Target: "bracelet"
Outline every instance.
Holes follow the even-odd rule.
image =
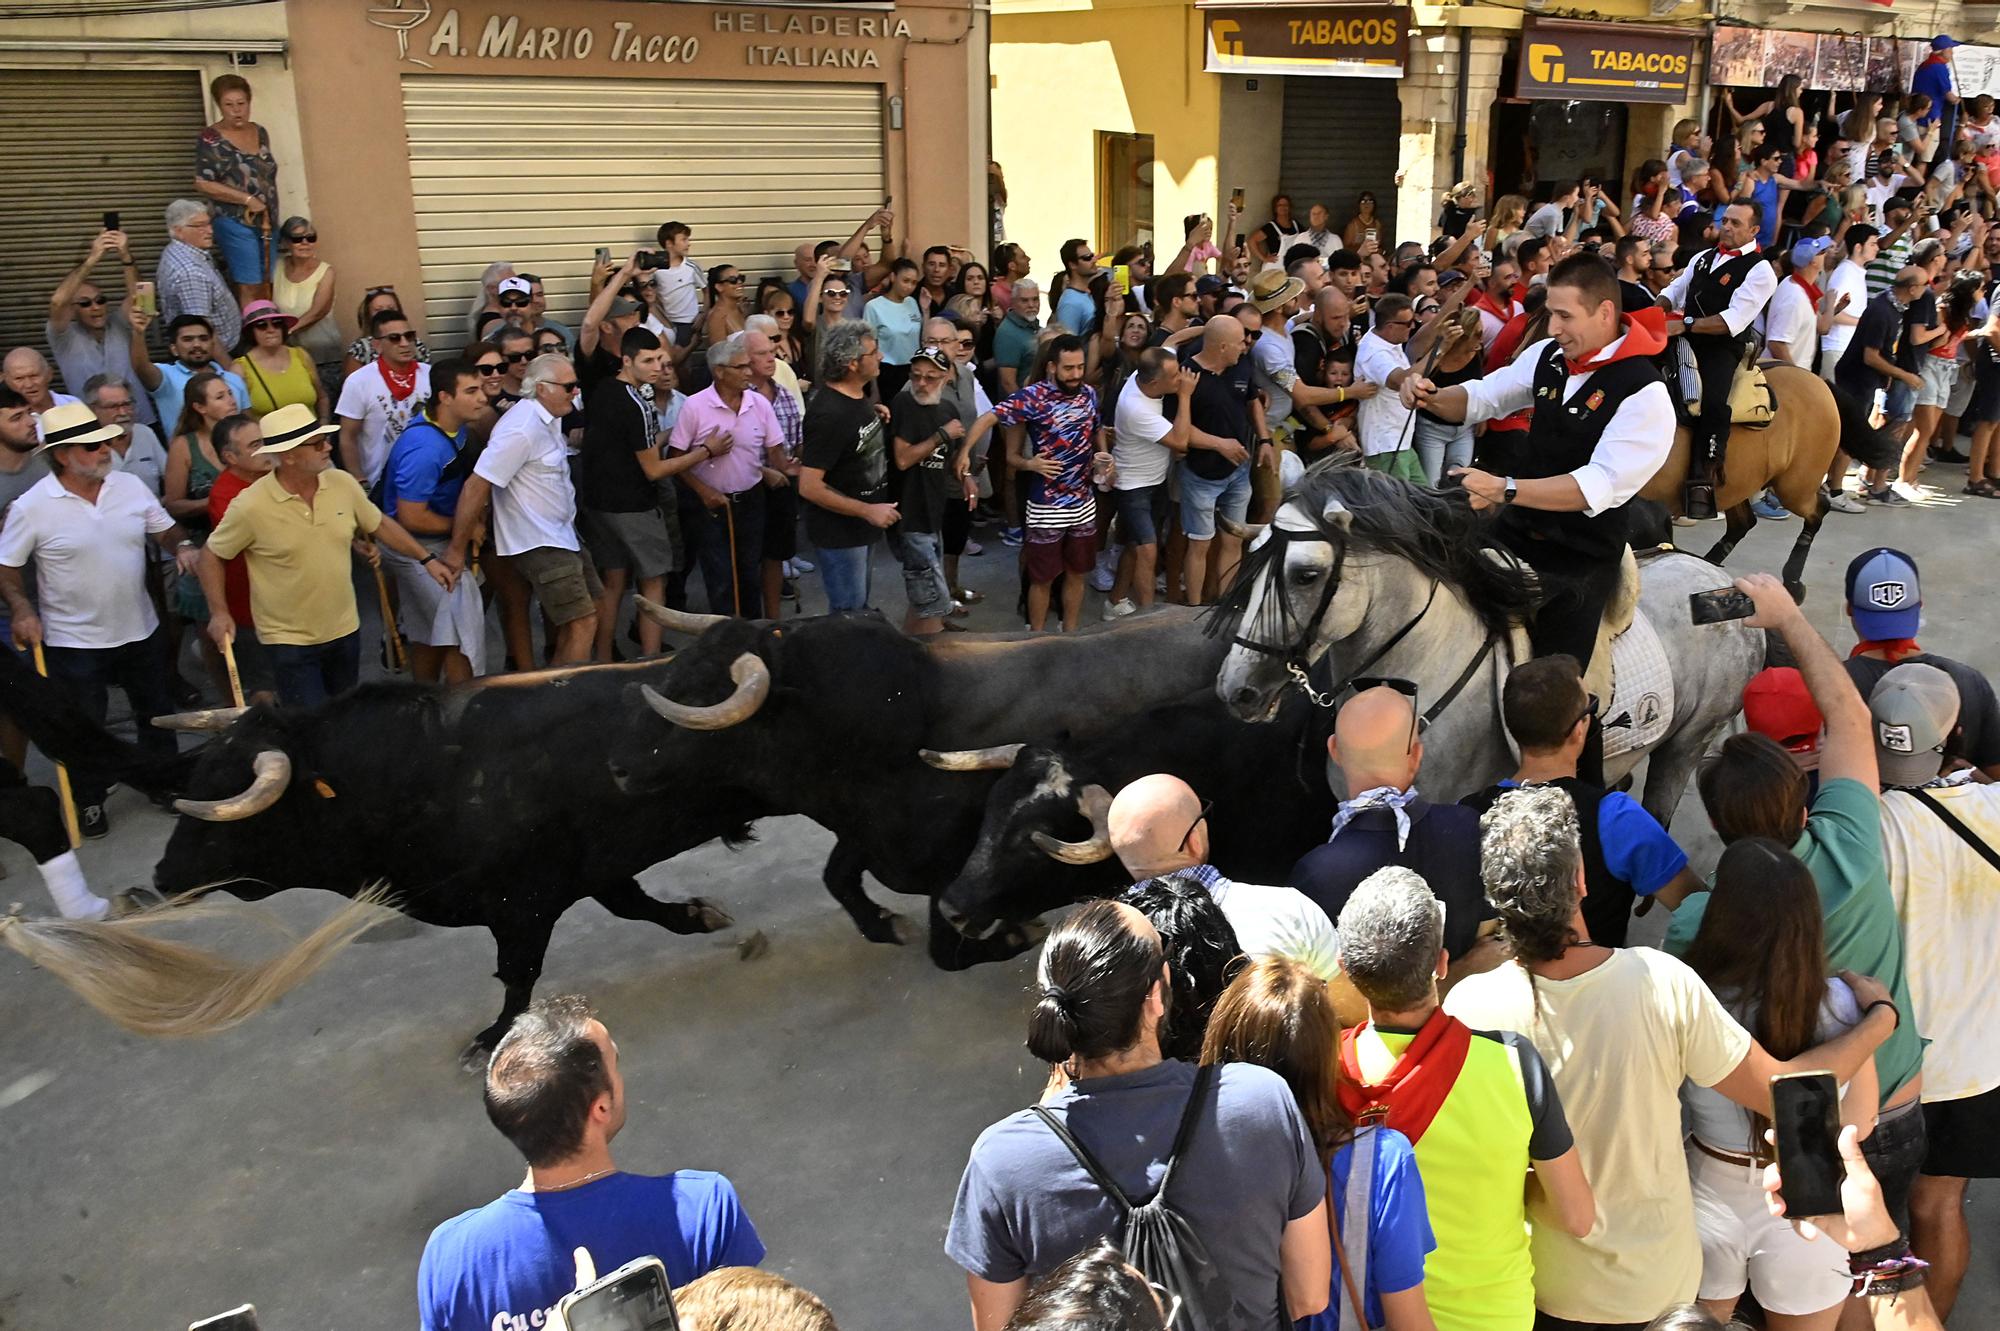
[[[422,564],[441,563],[438,557],[433,553],[427,553],[420,562]]]
[[[1864,1021],[1872,1011],[1879,1007],[1885,1007],[1891,1011],[1896,1020],[1896,1024],[1900,1028],[1900,1013],[1892,999],[1888,998],[1880,998],[1868,1004],[1862,1010],[1862,1017]]]
[[[1336,404],[1343,404],[1346,400],[1345,387],[1336,385],[1336,391],[1337,395],[1336,400]]]

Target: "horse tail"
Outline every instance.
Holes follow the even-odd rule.
[[[135,1035],[178,1037],[210,1034],[231,1028],[259,1012],[318,972],[370,928],[393,917],[380,890],[357,896],[286,951],[257,962],[241,962],[207,950],[152,936],[158,926],[194,920],[240,920],[288,934],[270,914],[238,903],[192,902],[188,896],[113,922],[0,916],[0,940],[32,963],[48,971],[104,1017]]]

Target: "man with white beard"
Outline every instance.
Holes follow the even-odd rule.
[[[948,462],[963,447],[967,432],[955,404],[945,401],[945,389],[955,370],[950,354],[940,347],[924,347],[912,358],[908,383],[891,403],[889,431],[896,473],[893,482],[901,519],[887,533],[891,550],[901,562],[909,605],[904,624],[905,632],[924,637],[942,631],[953,606],[942,563],[941,540],[947,504],[968,504],[976,498],[976,486]]]
[[[0,591],[11,613],[13,640],[21,646],[44,645],[49,675],[67,686],[87,713],[101,724],[106,719],[108,686],[122,687],[131,702],[139,745],[166,758],[175,751],[172,735],[150,725],[151,717],[176,710],[168,690],[169,666],[165,634],[145,587],[146,542],[151,539],[175,554],[184,574],[192,574],[199,552],[141,479],[116,469],[110,445],[119,428],[99,423],[91,407],[77,403],[53,407],[42,415],[43,440],[36,452],[49,455],[53,471],[12,502],[0,531]],[[72,774],[83,835],[100,838],[109,829],[102,806],[106,791],[104,775],[80,764]],[[26,595],[21,571],[31,558],[36,565],[38,607]],[[58,898],[65,915],[74,912]]]

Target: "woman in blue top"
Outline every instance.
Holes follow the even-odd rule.
[[[1425,1257],[1436,1248],[1414,1149],[1403,1134],[1379,1125],[1357,1131],[1340,1104],[1336,1086],[1340,1024],[1328,986],[1301,963],[1271,956],[1255,962],[1232,982],[1216,1003],[1207,1028],[1201,1062],[1251,1062],[1275,1071],[1290,1085],[1304,1121],[1329,1169],[1328,1213],[1338,1225],[1331,1301],[1325,1311],[1296,1323],[1300,1331],[1341,1331],[1360,1326],[1342,1274],[1350,1274],[1358,1287],[1368,1327],[1400,1331],[1436,1331],[1423,1291]],[[1365,1194],[1349,1197],[1349,1182],[1358,1175],[1367,1179]],[[1346,1217],[1366,1215],[1365,1234],[1357,1233]]]

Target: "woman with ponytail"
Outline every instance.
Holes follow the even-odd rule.
[[[1321,1156],[1282,1076],[1242,1062],[1204,1070],[1160,1052],[1172,1004],[1173,980],[1159,933],[1138,910],[1121,902],[1095,901],[1072,913],[1045,940],[1031,994],[1026,1047],[1038,1060],[1063,1067],[1068,1080],[1036,1109],[1015,1111],[980,1134],[961,1180],[945,1247],[966,1273],[976,1331],[1000,1331],[1035,1281],[1104,1236],[1121,1237],[1126,1208],[1105,1193],[1051,1125],[1061,1126],[1134,1205],[1154,1198],[1185,1115],[1189,1127],[1164,1201],[1198,1237],[1233,1306],[1232,1324],[1266,1326],[1316,1313],[1327,1305],[1332,1267],[1324,1203],[1325,1177]]]

